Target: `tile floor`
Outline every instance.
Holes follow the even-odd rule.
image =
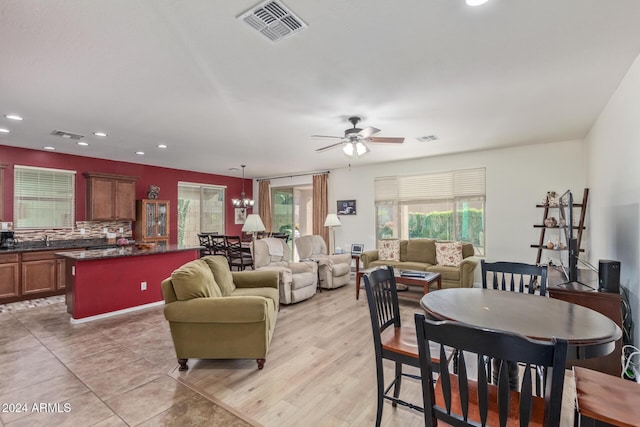
[[[0,426],[144,426],[171,425],[243,426],[256,425],[252,421],[240,419],[235,411],[222,403],[211,401],[175,380],[169,374],[178,368],[168,326],[163,316],[161,306],[82,324],[71,325],[62,296],[33,302],[8,304],[0,307]]]

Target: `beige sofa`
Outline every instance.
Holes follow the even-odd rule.
[[[231,272],[226,258],[222,256],[208,256],[189,262],[175,270],[170,277],[161,282],[162,291],[165,302],[164,314],[169,323],[180,370],[188,369],[187,358],[214,359],[257,359],[258,369],[263,368],[275,326],[279,306],[278,273],[271,271],[255,271]]]
[[[365,251],[360,258],[363,264],[364,269],[380,266],[385,266],[390,265],[398,269],[416,270],[440,273],[442,278],[442,288],[467,287],[473,287],[474,270],[479,262],[474,255],[474,249],[472,244],[468,243],[462,243],[462,254],[463,260],[459,266],[445,266],[437,264],[436,253],[436,241],[431,239],[413,239],[409,240],[400,240],[400,247],[399,261],[382,260],[378,259],[378,250]]]
[[[299,256],[301,260],[309,259],[318,263],[318,271],[321,288],[328,289],[338,288],[349,283],[351,274],[351,254],[345,254],[328,255],[326,244],[323,238],[318,235],[308,235],[300,237],[295,240],[295,245]]]

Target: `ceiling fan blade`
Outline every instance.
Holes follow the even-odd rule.
[[[343,139],[343,137],[334,136],[318,135],[312,135],[311,138],[314,139]]]
[[[336,143],[331,145],[320,148],[315,150],[317,152],[322,152],[327,150],[338,146],[343,144],[343,141]]]
[[[380,143],[403,143],[405,138],[401,137],[371,137],[367,139],[369,142]]]
[[[372,127],[367,127],[358,132],[358,135],[363,138],[368,138],[373,135],[378,133],[382,130]]]

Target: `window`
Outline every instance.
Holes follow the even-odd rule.
[[[211,185],[179,182],[178,185],[178,245],[183,246],[198,246],[199,242],[197,234],[207,232],[216,232],[220,234],[225,234],[225,191],[226,187]]]
[[[429,238],[440,240],[454,240],[472,242],[478,255],[484,255],[484,239],[485,169],[481,168],[421,175],[375,178],[375,194],[377,239],[398,238],[402,239]]]
[[[55,228],[73,228],[75,224],[75,171],[40,168],[15,165],[14,170],[14,226],[21,229],[32,228],[50,229]]]

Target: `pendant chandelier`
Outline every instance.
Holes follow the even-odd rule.
[[[251,208],[254,204],[254,200],[247,198],[244,189],[244,170],[247,165],[241,165],[242,169],[242,188],[241,195],[239,199],[232,199],[232,203],[235,208],[241,208],[245,213],[247,208]]]

